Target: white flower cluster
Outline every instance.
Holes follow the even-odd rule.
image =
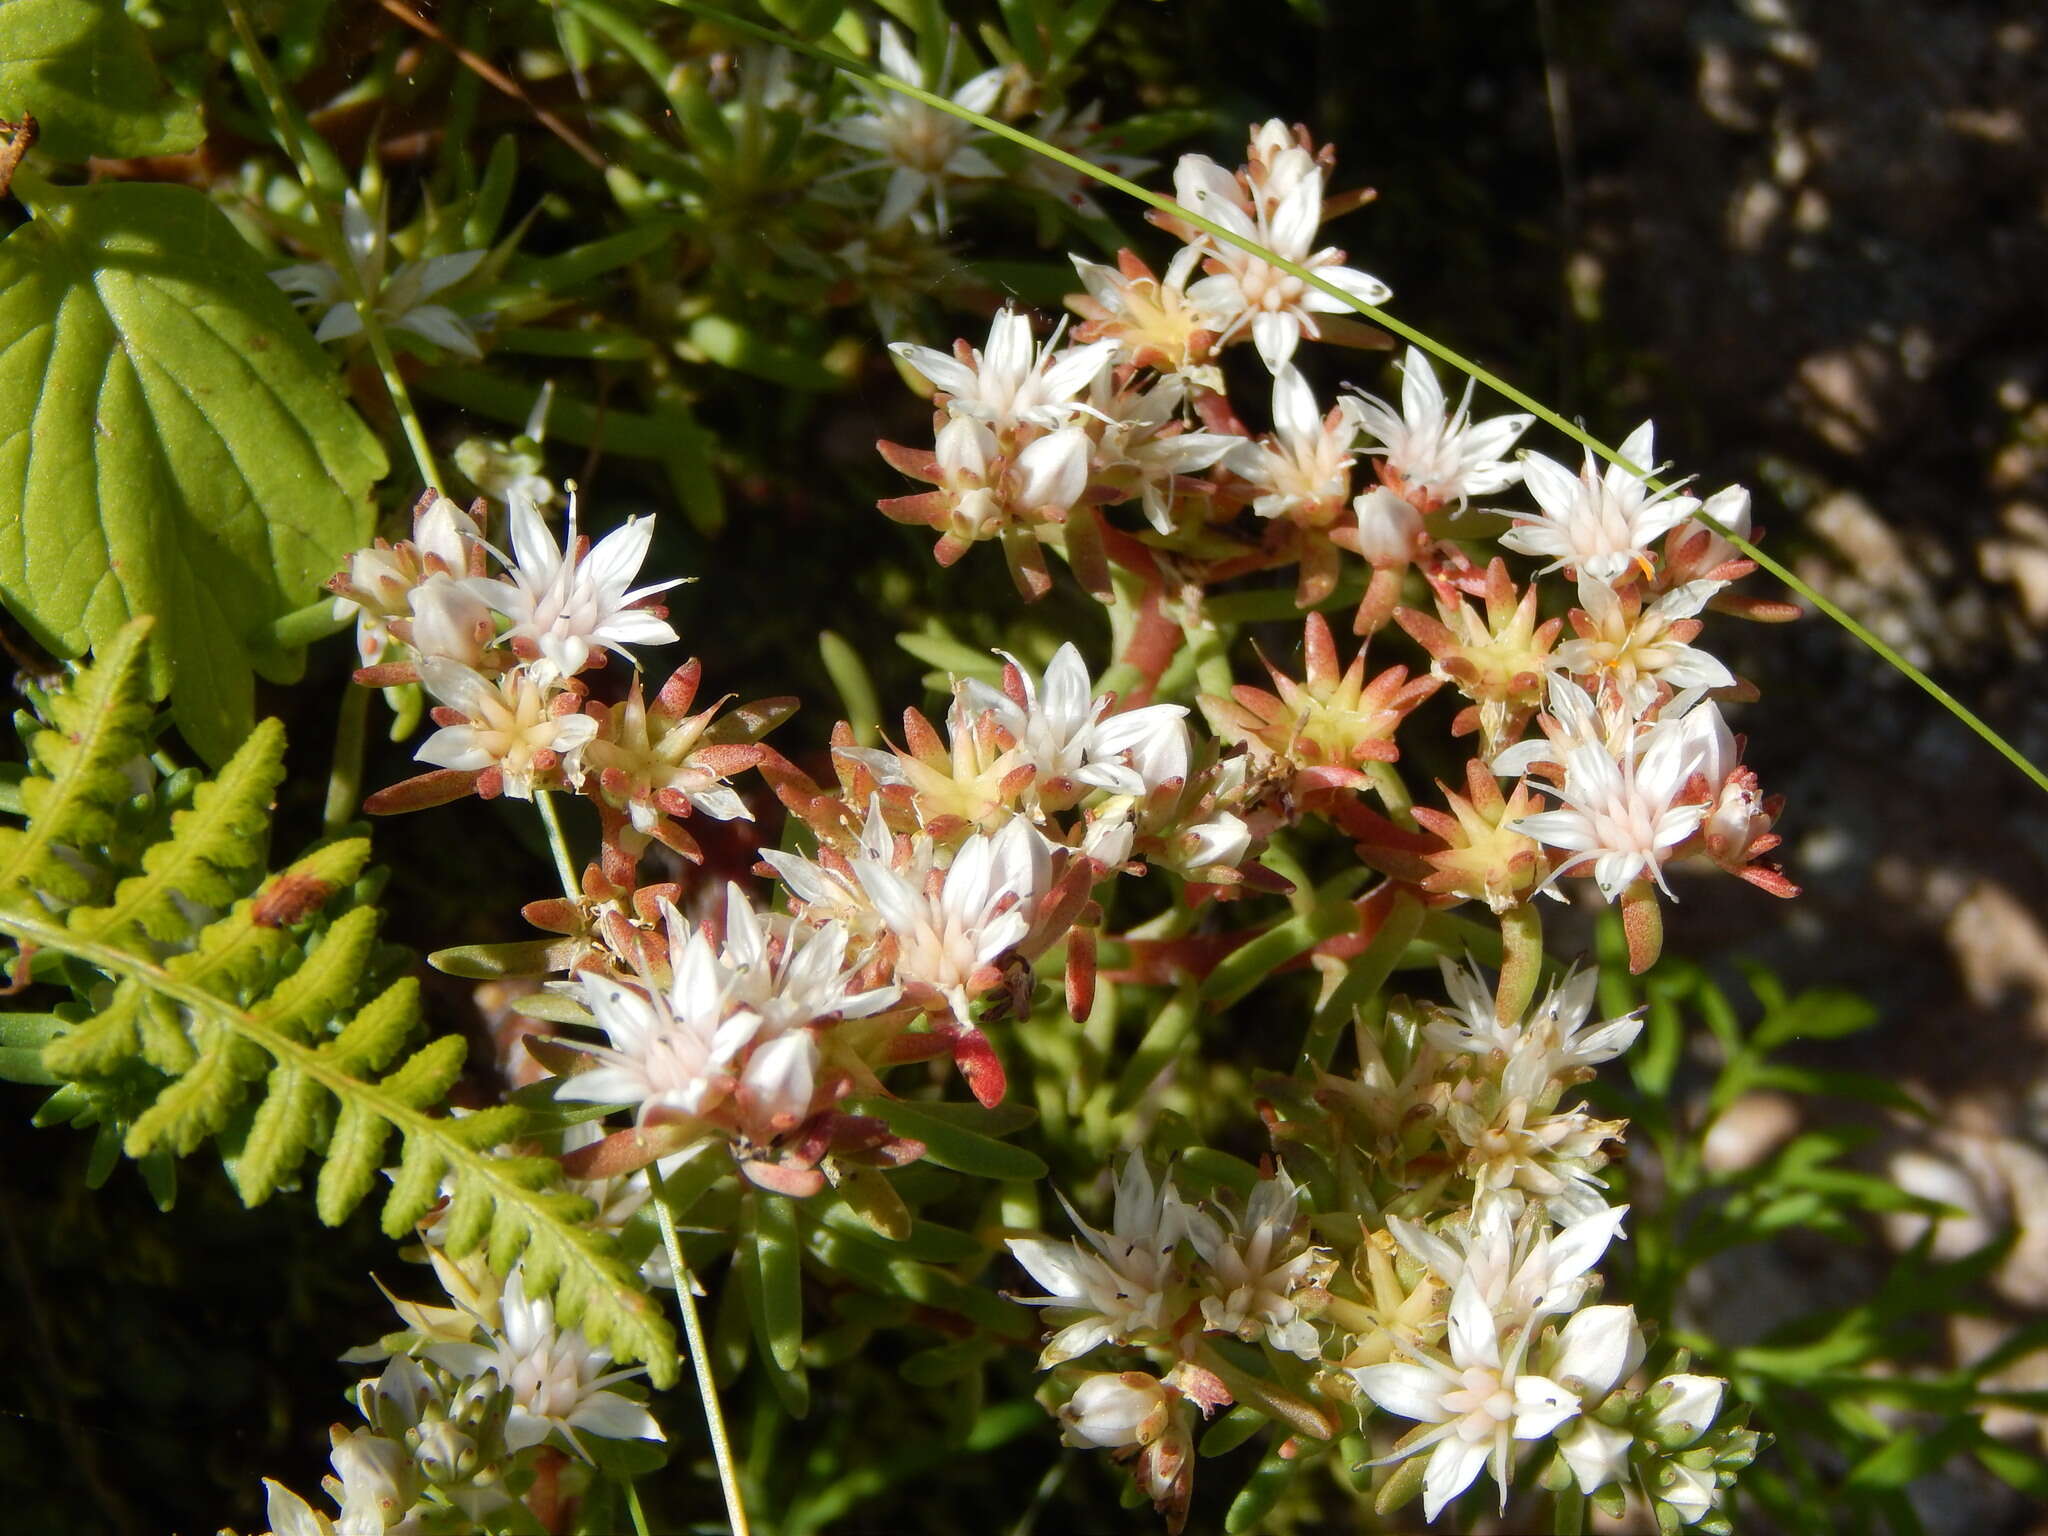
[[[1321,1354],[1321,1338],[1304,1310],[1315,1306],[1334,1260],[1311,1240],[1299,1189],[1282,1170],[1258,1181],[1242,1203],[1218,1200],[1211,1210],[1183,1202],[1169,1179],[1157,1185],[1141,1154],[1133,1151],[1116,1183],[1110,1231],[1097,1231],[1068,1207],[1069,1218],[1086,1242],[1058,1243],[1046,1238],[1010,1238],[1010,1252],[1047,1294],[1017,1298],[1045,1309],[1061,1324],[1040,1353],[1041,1369],[1059,1366],[1105,1346],[1146,1351],[1171,1364],[1161,1377],[1140,1371],[1082,1376],[1060,1415],[1069,1442],[1135,1457],[1134,1473],[1154,1501],[1175,1520],[1185,1509],[1193,1472],[1190,1402],[1209,1412],[1229,1396],[1200,1347],[1204,1334],[1226,1335],[1311,1361]]]
[[[1021,314],[998,315],[986,351],[897,344],[896,352],[938,391],[936,451],[882,445],[888,460],[934,489],[881,504],[888,516],[934,527],[947,564],[980,540],[1000,540],[1021,591],[1037,597],[1051,585],[1043,548],[1058,549],[1087,589],[1108,600],[1112,566],[1198,613],[1202,585],[1268,566],[1297,565],[1297,604],[1319,606],[1337,589],[1348,554],[1368,567],[1354,628],[1363,635],[1396,621],[1430,654],[1432,676],[1467,695],[1454,729],[1482,733],[1483,760],[1501,775],[1540,774],[1489,827],[1490,850],[1517,867],[1486,872],[1491,903],[1589,875],[1605,899],[1631,901],[1639,967],[1653,954],[1655,924],[1644,919],[1675,860],[1724,869],[1782,896],[1795,890],[1762,856],[1775,847],[1774,815],[1709,693],[1736,697],[1747,686],[1696,641],[1707,607],[1776,620],[1790,611],[1727,590],[1751,568],[1722,534],[1751,533],[1748,494],[1734,486],[1706,500],[1652,482],[1654,430],[1646,421],[1621,446],[1628,467],[1587,462],[1577,474],[1535,450],[1513,455],[1531,416],[1472,417],[1470,384],[1454,407],[1422,351],[1406,353],[1400,402],[1347,394],[1325,409],[1294,359],[1306,339],[1370,345],[1338,299],[1177,215],[1155,221],[1186,242],[1163,279],[1128,251],[1113,268],[1075,259],[1087,292],[1069,301],[1084,320],[1072,344],[1035,346]],[[1272,121],[1253,129],[1244,166],[1234,173],[1200,155],[1183,156],[1174,176],[1179,206],[1374,305],[1387,290],[1314,239],[1323,219],[1356,203],[1327,193],[1332,154]],[[1249,434],[1223,390],[1215,356],[1235,340],[1251,339],[1272,373],[1269,432]],[[1539,623],[1541,577],[1560,570],[1574,585],[1567,639],[1557,619]],[[1474,507],[1525,486],[1534,510],[1489,505],[1500,554],[1488,548]],[[1306,768],[1268,716],[1255,732],[1283,768]],[[1143,511],[1146,544],[1104,520],[1104,510],[1130,503]],[[1501,553],[1547,561],[1519,587]],[[1415,576],[1434,599],[1435,614],[1402,603]],[[1517,742],[1545,706],[1543,739]],[[1295,791],[1329,789],[1325,780],[1296,780]]]
[[[666,1436],[642,1402],[614,1389],[642,1370],[612,1368],[611,1357],[574,1327],[560,1328],[548,1300],[528,1296],[519,1265],[500,1284],[482,1261],[456,1262],[430,1246],[429,1255],[453,1306],[395,1302],[405,1329],[345,1358],[388,1361],[378,1377],[361,1382],[351,1398],[366,1423],[352,1430],[331,1429],[333,1474],[323,1484],[338,1511],[328,1516],[288,1488],[267,1479],[271,1536],[417,1536],[454,1518],[483,1523],[513,1505],[541,1449],[549,1446],[588,1462],[588,1438],[660,1440]]]
[[[1253,846],[1250,827],[1227,807],[1244,786],[1219,764],[1198,762],[1182,706],[1153,705],[1115,712],[1111,698],[1096,695],[1077,649],[1063,645],[1039,677],[1008,657],[1001,689],[973,679],[958,683],[944,736],[914,709],[905,715],[905,746],[886,750],[841,741],[832,754],[841,783],[829,793],[779,757],[762,769],[818,839],[812,855],[765,849],[760,856],[788,892],[791,915],[761,914],[735,884],[712,922],[693,927],[672,903],[657,899],[660,928],[616,910],[569,989],[609,1042],[589,1049],[591,1068],[560,1080],[558,1097],[632,1109],[639,1156],[681,1157],[724,1143],[756,1183],[795,1196],[822,1188],[821,1158],[901,1160],[918,1154],[914,1144],[879,1136],[874,1122],[834,1109],[850,1093],[875,1091],[878,1071],[917,1054],[949,1053],[984,1103],[1001,1098],[1005,1074],[976,1023],[977,1007],[1029,995],[1031,961],[1064,944],[1071,1006],[1084,1015],[1092,977],[1090,934],[1074,930],[1098,883],[1142,862],[1220,886],[1234,881]]]

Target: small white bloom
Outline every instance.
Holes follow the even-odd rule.
[[[1676,1374],[1660,1379],[1652,1391],[1669,1391],[1671,1395],[1664,1408],[1653,1417],[1652,1427],[1670,1434],[1669,1450],[1683,1450],[1696,1443],[1711,1427],[1720,1410],[1727,1383],[1719,1378],[1688,1374]]]
[[[1017,454],[1008,496],[1016,507],[1033,512],[1056,510],[1063,513],[1080,501],[1088,487],[1092,446],[1084,429],[1070,425],[1029,443]]]
[[[1092,102],[1070,116],[1066,107],[1058,107],[1041,115],[1031,130],[1035,137],[1126,179],[1135,179],[1156,168],[1158,162],[1112,151],[1101,142],[1100,102]],[[1081,173],[1038,153],[1028,156],[1020,180],[1087,217],[1101,219],[1107,216],[1093,195],[1094,183]]]
[[[362,1427],[334,1445],[329,1458],[336,1474],[324,1482],[340,1508],[334,1522],[335,1536],[414,1536],[419,1522],[408,1517],[417,1499],[418,1472],[405,1446]]]
[[[1333,522],[1350,495],[1353,442],[1358,431],[1354,405],[1347,397],[1326,414],[1319,412],[1311,387],[1297,369],[1287,364],[1275,370],[1273,396],[1274,431],[1270,439],[1239,444],[1224,462],[1258,490],[1251,506],[1260,518],[1293,516],[1322,526]]]
[[[1424,1028],[1428,1039],[1442,1051],[1485,1056],[1498,1052],[1512,1060],[1528,1059],[1537,1083],[1575,1075],[1618,1056],[1631,1045],[1642,1029],[1642,1009],[1602,1024],[1582,1037],[1579,1033],[1591,1015],[1599,974],[1591,968],[1573,970],[1560,983],[1554,983],[1523,1019],[1503,1025],[1498,1019],[1493,993],[1475,962],[1462,969],[1441,958],[1440,967],[1452,1004]]]
[[[636,604],[680,584],[681,578],[629,590],[647,554],[654,530],[654,518],[630,519],[580,556],[577,549],[577,497],[571,492],[564,548],[558,549],[533,503],[521,494],[509,504],[515,561],[500,557],[506,567],[507,580],[474,579],[471,590],[513,622],[504,640],[531,642],[542,659],[541,668],[552,677],[569,678],[584,668],[594,650],[610,649],[632,660],[628,644],[670,644],[680,638],[667,622]]]
[[[411,615],[411,646],[421,657],[439,657],[472,668],[479,666],[496,632],[491,608],[463,582],[436,575],[413,589],[408,598]]]
[[[1572,619],[1580,634],[1558,645],[1549,657],[1550,665],[1575,676],[1609,679],[1636,713],[1647,710],[1658,696],[1658,683],[1677,689],[1733,687],[1737,679],[1720,660],[1674,636],[1674,627],[1694,618],[1724,583],[1705,580],[1687,583],[1663,594],[1632,617],[1620,596],[1608,584],[1582,572],[1578,583],[1581,612]]]
[[[1672,1507],[1684,1524],[1694,1524],[1710,1511],[1714,1502],[1715,1481],[1710,1473],[1694,1469],[1674,1461],[1663,1463],[1665,1476],[1669,1481],[1655,1490],[1657,1498]]]
[[[847,967],[848,933],[842,922],[804,923],[777,914],[757,914],[738,883],[728,883],[722,963],[727,978],[725,995],[758,1018],[761,1037],[772,1037],[819,1021],[870,1016],[893,1005],[901,992],[895,985],[856,991],[853,968]],[[668,919],[672,936],[688,927],[671,906]]]
[[[475,338],[481,326],[444,305],[426,301],[467,278],[489,253],[482,248],[402,263],[386,278],[390,250],[385,232],[364,208],[354,188],[345,193],[342,222],[347,257],[381,322],[388,328],[409,331],[469,359],[482,357]],[[314,338],[322,343],[361,334],[363,320],[336,267],[324,262],[292,265],[270,272],[271,280],[292,297],[297,307],[321,311]]]
[[[1468,418],[1474,382],[1469,378],[1457,410],[1447,412],[1447,403],[1429,359],[1419,348],[1410,347],[1403,365],[1402,405],[1398,413],[1387,401],[1362,393],[1357,402],[1358,420],[1375,441],[1368,451],[1381,454],[1406,488],[1440,503],[1456,503],[1462,508],[1469,497],[1494,494],[1522,479],[1523,466],[1507,461],[1506,454],[1535,419],[1527,414],[1510,414],[1475,423]]]
[[[1027,314],[1007,308],[993,319],[987,349],[972,352],[967,363],[947,352],[910,343],[893,343],[890,349],[947,396],[947,409],[955,416],[970,417],[1003,432],[1028,424],[1055,431],[1081,409],[1076,398],[1088,389],[1115,352],[1114,342],[1103,341],[1060,350],[1058,333],[1041,348],[1034,343]]]
[[[1671,851],[1695,833],[1710,807],[1676,802],[1700,764],[1700,747],[1681,719],[1663,719],[1622,744],[1618,757],[1602,745],[1583,740],[1563,750],[1564,783],[1549,792],[1565,803],[1561,808],[1519,818],[1509,827],[1572,855],[1545,880],[1543,890],[1588,864],[1603,897],[1612,902],[1638,878],[1651,878],[1670,895],[1661,870]],[[1591,712],[1583,692],[1568,682],[1553,681],[1552,700],[1573,695]]]
[[[1225,812],[1208,821],[1185,829],[1182,834],[1181,864],[1189,870],[1217,866],[1234,867],[1242,863],[1249,852],[1252,838],[1249,826],[1235,814]]]
[[[1516,1332],[1505,1352],[1492,1310],[1469,1278],[1452,1293],[1445,1355],[1420,1354],[1416,1363],[1396,1362],[1354,1369],[1351,1374],[1368,1397],[1383,1410],[1430,1427],[1426,1432],[1385,1460],[1396,1460],[1431,1450],[1424,1478],[1425,1520],[1432,1520],[1490,1464],[1504,1514],[1512,1471],[1513,1441],[1544,1438],[1580,1411],[1578,1399],[1555,1379],[1522,1370],[1532,1330]]]
[[[1425,527],[1423,517],[1408,500],[1384,486],[1376,486],[1353,499],[1353,506],[1358,525],[1359,553],[1375,568],[1399,568],[1411,563],[1420,551]]]
[[[1401,1217],[1389,1216],[1387,1225],[1401,1248],[1428,1265],[1449,1289],[1470,1282],[1504,1325],[1514,1326],[1574,1310],[1592,1283],[1590,1273],[1619,1231],[1627,1206],[1606,1208],[1580,1216],[1553,1232],[1549,1223],[1529,1211],[1518,1223],[1507,1201],[1489,1198],[1460,1221],[1449,1222],[1435,1233]]]
[[[1136,480],[1147,521],[1163,535],[1176,531],[1172,511],[1176,478],[1213,467],[1242,445],[1243,439],[1232,434],[1169,430],[1179,424],[1188,381],[1179,374],[1164,375],[1145,391],[1112,391],[1113,372],[1097,374],[1089,409],[1102,423],[1094,452],[1094,474],[1118,484],[1118,476]]]
[[[610,1353],[590,1343],[579,1328],[558,1329],[550,1300],[526,1296],[522,1269],[516,1266],[506,1281],[500,1305],[501,1325],[485,1331],[484,1343],[443,1343],[427,1346],[426,1355],[446,1368],[475,1379],[490,1371],[511,1391],[513,1404],[505,1426],[506,1445],[514,1452],[539,1443],[558,1431],[575,1451],[588,1458],[577,1431],[608,1438],[664,1440],[666,1436],[645,1407],[609,1389],[614,1383],[642,1374],[641,1368],[610,1371]]]
[[[1749,492],[1741,486],[1729,486],[1707,498],[1698,510],[1705,517],[1709,517],[1738,537],[1749,540],[1752,533],[1752,506]],[[1698,564],[1699,570],[1710,571],[1731,560],[1747,558],[1718,531],[1709,527],[1702,518],[1695,518],[1685,529],[1687,537],[1698,531],[1708,532],[1709,540],[1705,554]]]
[[[858,78],[855,83],[867,100],[868,111],[830,124],[820,131],[875,156],[859,169],[889,169],[890,176],[874,223],[883,230],[898,223],[929,195],[933,202],[938,231],[948,224],[947,191],[957,182],[999,178],[1003,171],[974,144],[981,131],[951,115]],[[946,57],[935,78],[929,78],[895,27],[885,20],[879,28],[878,62],[884,75],[945,95],[954,42],[949,35]],[[983,115],[994,105],[1002,89],[1004,70],[994,67],[975,75],[950,95],[954,104]]]
[[[527,668],[516,669],[492,680],[455,661],[428,654],[418,661],[421,682],[433,697],[466,717],[464,723],[441,727],[417,749],[416,759],[441,767],[466,771],[499,770],[505,795],[530,800],[538,753],[550,752],[567,758],[595,736],[598,722],[585,714],[552,712],[549,696]]]
[[[755,1034],[759,1021],[744,1011],[725,1019],[725,978],[699,936],[702,954],[687,948],[677,962],[674,993],[681,994],[686,1006],[677,1009],[672,999],[597,974],[579,976],[577,990],[611,1044],[585,1047],[598,1065],[558,1081],[557,1099],[633,1106],[639,1121],[703,1116],[724,1100],[734,1086],[733,1063]]]
[[[1156,1186],[1140,1152],[1130,1152],[1116,1186],[1111,1229],[1106,1233],[1090,1227],[1062,1200],[1071,1221],[1089,1246],[1040,1238],[1008,1239],[1006,1244],[1021,1266],[1049,1293],[1040,1297],[1016,1297],[1023,1303],[1081,1314],[1053,1335],[1040,1355],[1039,1366],[1044,1370],[1112,1340],[1128,1341],[1139,1332],[1164,1328],[1172,1319],[1166,1315],[1166,1299],[1176,1280],[1174,1252],[1186,1230],[1187,1211],[1168,1179]]]
[[[925,984],[945,996],[958,1020],[968,1021],[970,986],[980,968],[991,964],[1026,937],[1035,905],[1051,884],[1050,851],[1041,833],[1019,817],[992,834],[976,832],[956,851],[935,895],[879,859],[864,857],[851,861],[861,889],[898,944],[895,973],[901,981]]]
[[[1292,1295],[1309,1284],[1323,1256],[1303,1235],[1297,1187],[1282,1169],[1256,1186],[1241,1220],[1226,1208],[1230,1231],[1203,1210],[1187,1213],[1187,1235],[1208,1269],[1201,1309],[1205,1325],[1249,1341],[1263,1336],[1272,1347],[1312,1361],[1320,1355],[1320,1341],[1313,1325],[1300,1313]]]
[[[961,684],[963,698],[971,711],[992,713],[1044,781],[1066,779],[1123,794],[1143,795],[1164,780],[1151,775],[1176,763],[1176,741],[1182,743],[1177,757],[1185,774],[1185,706],[1154,704],[1103,719],[1108,700],[1093,697],[1093,684],[1078,648],[1068,641],[1057,650],[1039,681],[1014,657],[1001,652],[1017,672],[1025,698],[1022,705],[986,683],[971,679]]]
[[[1541,508],[1536,516],[1517,514],[1517,524],[1502,535],[1500,542],[1519,553],[1551,559],[1545,571],[1571,566],[1598,581],[1613,585],[1634,565],[1648,566],[1649,549],[1658,538],[1685,520],[1700,506],[1698,500],[1671,487],[1652,492],[1644,479],[1613,464],[1602,470],[1589,450],[1577,476],[1542,453],[1523,452],[1523,480]],[[1623,444],[1619,455],[1626,461],[1647,467],[1653,464],[1653,426],[1645,421]]]
[[[1236,178],[1202,155],[1182,156],[1175,173],[1175,196],[1181,206],[1239,236],[1255,241],[1275,256],[1307,269],[1369,306],[1385,303],[1392,291],[1376,277],[1343,265],[1344,253],[1333,246],[1311,250],[1322,216],[1323,172],[1305,153],[1278,177],[1269,176],[1257,206],[1249,204]],[[1249,328],[1263,362],[1276,374],[1289,363],[1303,335],[1320,337],[1315,315],[1349,313],[1349,305],[1239,247],[1204,235],[1200,239],[1211,262],[1221,269],[1190,286],[1189,298],[1204,312],[1221,343]]]

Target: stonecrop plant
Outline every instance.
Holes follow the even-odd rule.
[[[398,1326],[359,1348],[324,1481],[265,1479],[262,1521],[277,1536],[823,1527],[929,1467],[887,1420],[914,1397],[940,1404],[946,1454],[1100,1461],[1063,1520],[1113,1488],[1183,1525],[1584,1529],[1588,1506],[1665,1530],[1730,1531],[1761,1450],[1744,1391],[1785,1385],[1678,1323],[1674,1284],[1609,1285],[1640,1215],[1622,1198],[1630,1093],[1651,1095],[1661,1166],[1677,1167],[1657,1094],[1680,1046],[1626,989],[1684,942],[1688,882],[1730,875],[1780,899],[1779,816],[1735,729],[1756,688],[1715,653],[1727,625],[1797,616],[1759,583],[1749,493],[1669,476],[1645,420],[1611,452],[1492,403],[1388,312],[1401,277],[1372,258],[1377,207],[1307,126],[1252,123],[1237,159],[1180,153],[1141,236],[1090,173],[1146,178],[1199,120],[1123,116],[1083,61],[1109,5],[1022,0],[975,27],[933,5],[763,4],[758,14],[587,0],[383,21],[372,76],[430,57],[454,80],[446,138],[403,172],[317,91],[340,38],[289,8],[151,11],[51,0],[0,45],[16,228],[0,246],[0,594],[49,665],[29,668],[0,845],[0,930],[14,947],[0,1074],[47,1091],[35,1118],[90,1131],[96,1180],[125,1153],[167,1205],[179,1157],[215,1161],[244,1203],[298,1199],[331,1225],[371,1201],[395,1250],[377,1274]],[[919,398],[878,448],[891,495],[811,477],[824,518],[930,531],[939,614],[905,640],[931,687],[886,720],[861,649],[828,630],[818,653],[840,700],[734,702],[733,679],[818,667],[690,619],[693,587],[745,584],[772,609],[778,573],[721,564],[724,403],[829,392],[867,358],[875,394]],[[348,658],[321,827],[284,852],[285,729],[258,716],[255,679],[294,682],[314,641]],[[1073,253],[1064,309],[993,301],[967,326],[942,291],[981,216],[1020,210]],[[200,142],[192,99],[251,138],[231,174],[82,180],[87,155],[172,156]],[[450,890],[447,932],[384,921],[392,877]],[[1027,1524],[1065,1474],[989,1481],[979,1517]],[[666,496],[607,496],[601,452],[657,465]],[[527,117],[527,151],[469,152],[489,103]],[[414,766],[366,784],[374,720]],[[1579,954],[1584,908],[1612,915],[1596,961]],[[1759,1466],[1775,1515],[1805,1496]],[[457,437],[465,411],[520,430]]]

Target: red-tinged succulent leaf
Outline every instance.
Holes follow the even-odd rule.
[[[375,792],[364,800],[363,809],[371,815],[389,815],[430,808],[450,803],[474,791],[481,792],[483,775],[495,770],[480,771],[448,769],[437,769]]]
[[[986,1036],[974,1026],[958,1026],[950,1042],[954,1062],[975,1098],[986,1108],[994,1108],[1003,1101],[1007,1090],[1006,1071]]]
[[[688,1124],[676,1122],[657,1122],[612,1133],[602,1140],[564,1155],[560,1160],[566,1175],[586,1181],[627,1175],[686,1148],[701,1137],[701,1130]]]

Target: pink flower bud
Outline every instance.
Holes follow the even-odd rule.
[[[1382,485],[1355,498],[1353,503],[1358,521],[1358,545],[1360,553],[1376,568],[1400,567],[1413,561],[1423,532],[1423,518],[1407,500]]]

